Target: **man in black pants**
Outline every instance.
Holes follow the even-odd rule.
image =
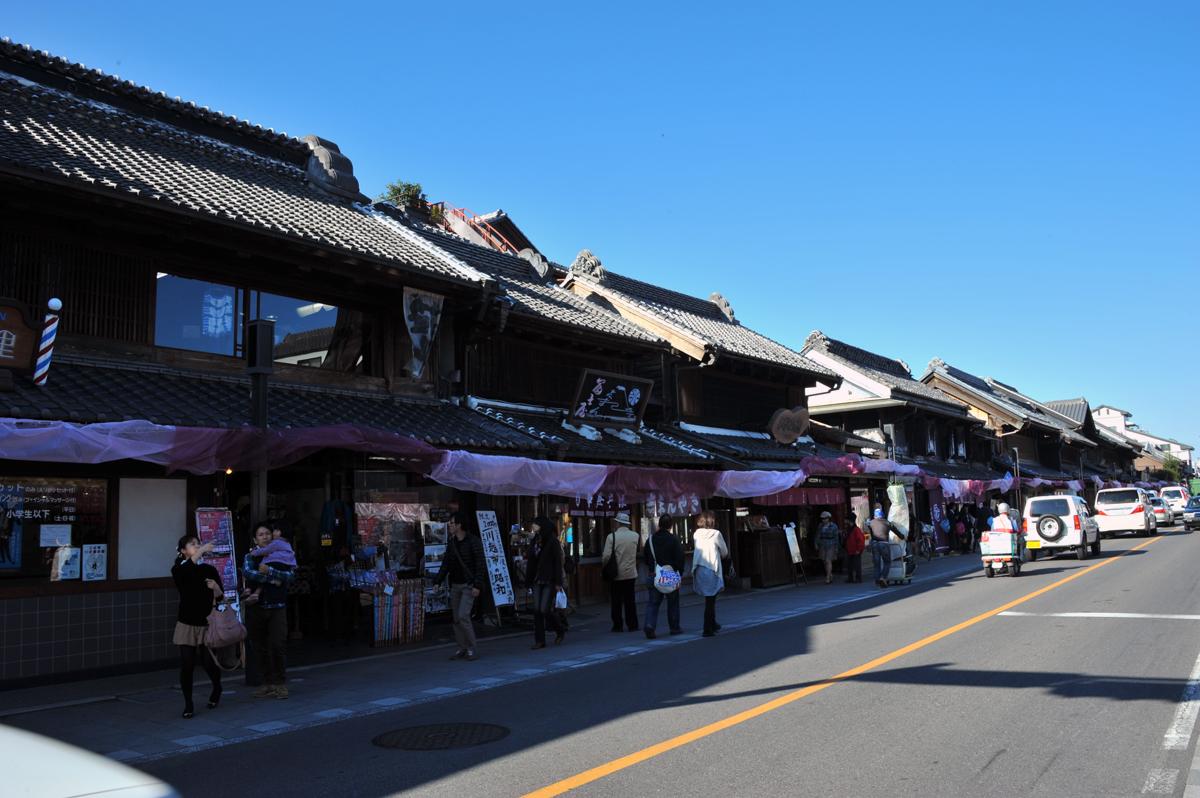
[[[637,533],[630,529],[630,513],[626,510],[620,510],[614,518],[618,528],[606,538],[602,551],[602,567],[606,567],[610,560],[616,558],[615,577],[611,583],[611,616],[613,632],[634,631],[639,629],[635,596],[635,586],[637,575],[637,552],[640,539]]]
[[[248,552],[243,561],[243,575],[248,589],[261,588],[256,602],[248,604],[246,612],[246,624],[252,650],[255,654],[264,684],[254,693],[254,697],[286,699],[290,696],[285,682],[287,627],[287,588],[293,576],[291,567],[281,564],[263,564]],[[270,543],[273,537],[271,528],[264,523],[255,528],[255,539],[257,547],[264,547]]]

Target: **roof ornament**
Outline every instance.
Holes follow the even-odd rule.
[[[518,257],[530,263],[540,278],[546,278],[550,272],[550,264],[541,253],[531,248],[524,248],[518,253]]]
[[[820,345],[826,345],[830,342],[828,338],[821,330],[814,330],[807,336],[801,349],[808,349]]]
[[[369,202],[368,198],[360,192],[358,180],[354,175],[351,161],[342,154],[336,144],[314,135],[310,135],[303,138],[304,143],[308,145],[310,152],[307,168],[307,177],[317,186],[332,194],[357,202]]]
[[[577,255],[570,268],[572,274],[589,278],[597,282],[604,282],[606,273],[600,259],[587,249],[582,249]]]
[[[931,371],[940,369],[944,371],[947,367],[945,361],[938,357],[934,357],[929,362],[927,369]]]
[[[730,322],[737,323],[732,305],[723,295],[718,292],[714,292],[709,296],[709,301],[717,305],[721,312]]]

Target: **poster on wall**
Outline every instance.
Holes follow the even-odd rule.
[[[476,515],[480,530],[490,584],[495,606],[513,605],[515,597],[504,550],[498,521],[495,511],[477,511]]]
[[[220,574],[226,602],[237,608],[239,604],[238,591],[238,569],[233,544],[233,523],[231,510],[225,508],[197,508],[196,513],[196,529],[201,544],[209,543],[213,544],[213,549],[204,559],[206,563],[213,566]]]
[[[107,577],[107,544],[85,544],[82,548],[82,582],[105,581]]]
[[[28,569],[44,568],[47,573],[53,565],[55,549],[72,543],[74,539],[106,539],[108,523],[107,480],[94,479],[68,479],[33,477],[0,477],[0,569]],[[28,545],[32,547],[35,541],[44,550],[38,563],[23,562],[23,549]]]
[[[80,579],[81,571],[81,555],[79,547],[62,546],[57,549],[53,558],[50,577],[50,581],[67,581]]]
[[[425,544],[423,556],[423,572],[427,579],[424,596],[426,613],[449,612],[449,585],[444,583],[433,584],[442,569],[447,548],[446,544]]]

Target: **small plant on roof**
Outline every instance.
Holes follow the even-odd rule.
[[[388,183],[380,199],[389,202],[398,207],[424,210],[429,206],[421,184],[401,181]]]

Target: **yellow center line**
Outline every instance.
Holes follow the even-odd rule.
[[[560,795],[655,757],[748,721],[805,698],[846,680],[868,672],[928,646],[1062,586],[1089,573],[1116,561],[1128,553],[1142,549],[1164,538],[1153,537],[1112,558],[1106,559],[993,609],[954,625],[818,683],[783,695],[759,705],[600,765],[526,794],[523,798],[547,798]]]

